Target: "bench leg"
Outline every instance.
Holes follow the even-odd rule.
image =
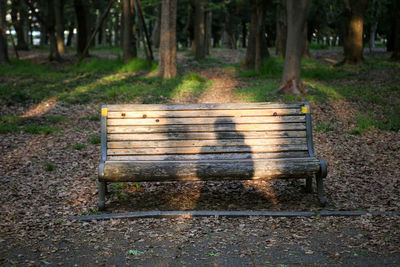
[[[306,178],[306,188],[305,188],[307,193],[313,193],[313,186],[312,188],[313,184],[312,183],[313,179],[311,178]]]
[[[327,177],[327,166],[325,161],[321,159],[320,160],[320,169],[316,176],[317,192],[319,200],[321,206],[325,207],[327,200],[324,190],[323,181],[324,178]]]
[[[99,197],[98,206],[99,210],[104,210],[105,208],[105,199],[106,187],[106,183],[104,182],[99,181],[98,186]]]
[[[327,201],[323,186],[323,177],[320,175],[316,175],[317,192],[319,200],[321,206],[325,207]]]

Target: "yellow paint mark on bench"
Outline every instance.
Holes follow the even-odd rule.
[[[101,111],[101,115],[103,116],[107,116],[108,114],[108,109],[106,108],[102,108]]]

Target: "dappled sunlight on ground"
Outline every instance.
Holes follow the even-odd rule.
[[[20,115],[21,118],[26,118],[36,116],[40,116],[47,113],[49,111],[54,108],[54,107],[57,103],[57,99],[54,97],[51,98],[45,101],[26,111],[24,114]]]

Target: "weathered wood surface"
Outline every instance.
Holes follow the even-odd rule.
[[[157,133],[135,134],[107,134],[107,141],[147,141],[170,140],[214,140],[218,138],[218,140],[223,139],[257,139],[264,138],[262,139],[285,138],[297,138],[306,137],[306,131],[266,131],[264,132],[240,132],[239,134],[236,132],[218,132],[218,134],[213,132],[193,132],[181,133],[177,132],[165,133]]]
[[[245,131],[276,131],[299,130],[306,130],[306,126],[305,123],[285,123],[281,124],[278,123],[274,124],[237,124],[239,125],[231,124],[223,124],[214,126],[212,125],[178,125],[160,126],[156,125],[150,126],[107,126],[107,133],[160,133],[189,132],[211,132],[232,131],[236,131],[240,132]]]
[[[261,103],[224,103],[216,104],[218,103],[210,104],[139,104],[107,105],[108,111],[111,112],[117,111],[115,112],[134,110],[154,110],[158,111],[173,110],[226,110],[230,109],[234,110],[243,109],[286,109],[300,108],[304,104],[298,103],[289,104],[277,103],[270,103],[265,102]]]
[[[174,181],[172,180],[187,181],[216,180],[238,180],[284,178],[291,178],[296,177],[301,178],[308,177],[315,173],[319,170],[319,161],[315,158],[299,158],[295,159],[275,159],[261,160],[257,159],[238,161],[231,160],[214,162],[204,161],[165,161],[153,162],[145,161],[129,162],[109,161],[105,163],[103,180],[112,182],[129,181]]]
[[[113,119],[144,118],[189,118],[212,117],[249,117],[272,116],[299,115],[304,115],[299,108],[285,109],[279,108],[281,109],[249,109],[235,110],[237,109],[229,110],[178,110],[164,111],[142,110],[134,110],[118,111],[120,112],[114,111],[108,112],[108,118]]]
[[[292,123],[305,122],[305,116],[271,116],[267,117],[221,117],[217,119],[215,118],[153,118],[131,119],[107,119],[107,126],[135,125],[179,125],[183,124],[187,125],[202,124],[209,124],[213,126],[227,124],[256,124],[279,123]]]
[[[286,152],[264,153],[233,153],[211,154],[193,154],[171,155],[150,155],[128,156],[124,155],[120,156],[108,156],[106,160],[117,161],[168,161],[182,161],[205,160],[211,161],[214,160],[233,160],[256,159],[267,159],[290,158],[299,158],[308,157],[309,155],[307,151],[297,151],[295,152]]]
[[[108,148],[146,148],[181,147],[193,147],[216,146],[253,146],[262,145],[264,146],[269,145],[292,144],[306,144],[307,142],[305,138],[279,138],[275,139],[233,139],[201,140],[178,140],[156,141],[128,141],[108,142]]]
[[[108,155],[158,155],[181,154],[199,154],[222,153],[248,153],[271,152],[294,151],[307,151],[308,149],[307,145],[270,145],[266,146],[215,146],[193,147],[178,147],[156,148],[146,148],[118,149],[108,149],[107,152]]]

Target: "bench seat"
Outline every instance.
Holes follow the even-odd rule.
[[[106,182],[177,181],[227,180],[240,180],[286,178],[305,178],[307,191],[312,191],[312,177],[316,174],[318,194],[321,203],[325,204],[326,200],[323,190],[322,180],[327,172],[325,161],[315,158],[313,147],[310,108],[308,103],[283,104],[279,103],[234,103],[228,104],[150,105],[103,105],[102,110],[101,132],[102,156],[99,168],[99,207],[104,208]]]

